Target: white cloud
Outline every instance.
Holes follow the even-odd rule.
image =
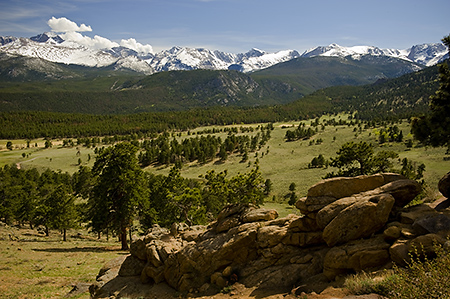
[[[71,21],[64,17],[59,18],[51,17],[53,18],[49,19],[47,23],[54,32],[81,32],[92,31],[91,27],[84,24],[81,24],[79,27],[75,22]]]
[[[61,35],[61,36],[64,40],[68,41],[72,41],[85,46],[99,50],[100,49],[108,49],[119,46],[120,45],[114,42],[113,42],[106,38],[96,35],[92,38],[87,36],[85,36],[77,32],[67,32]]]
[[[78,25],[74,22],[64,17],[58,18],[53,17],[46,22],[50,27],[53,32],[58,32],[63,39],[67,41],[75,42],[82,45],[98,50],[103,49],[110,49],[114,47],[118,47],[119,44],[108,39],[100,36],[96,35],[92,38],[88,36],[81,34],[80,32],[92,31],[91,27],[84,24]],[[148,54],[149,53],[153,53],[153,49],[151,45],[144,45],[138,42],[133,38],[125,40],[120,41],[120,45],[134,50],[140,53]]]
[[[133,38],[130,38],[127,40],[122,39],[120,43],[121,46],[129,48],[139,53],[145,53],[143,54],[153,53],[153,49],[151,45],[148,44],[144,45],[138,42]]]

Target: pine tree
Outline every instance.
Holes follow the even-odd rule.
[[[145,177],[143,172],[139,167],[136,155],[137,147],[129,143],[120,143],[115,146],[106,149],[97,157],[92,171],[94,175],[98,176],[97,182],[93,189],[93,196],[90,198],[91,216],[92,225],[98,229],[105,228],[111,228],[119,234],[123,250],[128,250],[127,235],[127,230],[131,225],[138,205],[146,196],[147,190]]]
[[[439,74],[440,86],[437,92],[430,97],[430,107],[431,113],[427,116],[413,119],[412,124],[412,131],[416,139],[426,144],[429,144],[433,146],[440,146],[445,145],[450,147],[450,71],[448,62],[445,62],[439,65]],[[450,54],[450,34],[442,39],[443,43],[448,47]]]

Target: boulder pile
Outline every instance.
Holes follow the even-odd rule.
[[[181,292],[215,293],[235,282],[251,287],[255,286],[287,291],[300,286],[302,290],[313,291],[307,287],[321,282],[325,284],[347,274],[363,270],[369,271],[392,267],[392,262],[404,266],[412,249],[419,249],[418,254],[432,254],[435,244],[444,244],[450,232],[450,210],[444,209],[438,210],[426,204],[403,208],[421,192],[420,184],[396,174],[384,173],[352,178],[335,178],[323,180],[310,188],[306,197],[299,199],[296,204],[302,216],[295,215],[279,218],[275,210],[262,209],[249,205],[233,205],[226,207],[208,227],[177,224],[170,230],[155,225],[147,235],[135,240],[131,245],[130,254],[121,265],[119,276],[139,276],[142,283],[164,283]],[[101,293],[103,281],[100,276],[94,297]]]

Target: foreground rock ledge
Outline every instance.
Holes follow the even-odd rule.
[[[437,243],[443,244],[450,231],[450,212],[446,209],[437,210],[425,204],[408,208],[403,208],[421,192],[421,186],[415,181],[407,179],[398,174],[385,173],[369,176],[361,176],[353,178],[334,178],[321,181],[310,188],[308,196],[299,200],[296,205],[304,216],[291,215],[279,219],[276,210],[260,209],[250,205],[230,205],[219,214],[218,219],[207,227],[176,224],[169,230],[155,225],[146,236],[137,239],[131,244],[130,255],[117,263],[121,266],[114,277],[104,269],[100,273],[96,284],[91,287],[91,295],[96,298],[111,296],[111,281],[129,277],[143,284],[165,283],[177,291],[204,294],[215,294],[228,285],[238,282],[248,287],[266,288],[286,292],[294,289],[309,292],[314,291],[319,292],[331,281],[340,276],[364,270],[369,271],[392,267],[392,262],[402,265],[408,261],[410,248],[420,245],[424,254],[432,252],[432,246]]]

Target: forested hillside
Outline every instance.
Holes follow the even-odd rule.
[[[63,92],[49,92],[50,97],[46,101],[46,106],[40,106],[29,93],[24,93],[21,98],[15,93],[26,106],[28,111],[17,112],[4,108],[11,104],[5,100],[1,103],[0,124],[3,129],[0,133],[0,138],[74,137],[89,136],[119,135],[137,133],[144,134],[157,133],[173,129],[182,130],[191,129],[199,126],[270,122],[311,118],[327,113],[356,112],[356,117],[367,120],[407,118],[411,116],[426,113],[428,109],[429,96],[435,93],[439,85],[437,78],[437,67],[431,67],[422,71],[405,75],[396,79],[380,80],[374,84],[361,86],[338,86],[322,89],[288,104],[259,107],[214,107],[181,111],[145,113],[132,113],[119,116],[120,107],[132,107],[140,99],[150,105],[146,97],[147,89],[126,90],[114,93],[96,93],[106,101],[100,102],[92,101],[88,92],[70,92],[73,97],[67,98]],[[229,72],[195,71],[203,76],[204,82],[225,82]],[[182,90],[188,93],[206,94],[207,90],[202,89],[196,90],[193,84],[179,84],[177,93]],[[84,114],[50,112],[52,105],[72,109],[81,110]],[[180,78],[184,76],[190,76],[191,72],[173,73],[162,73],[161,82],[167,82],[167,77]],[[255,86],[259,85],[245,74],[233,72],[236,77],[246,81],[250,85]],[[155,109],[168,110],[172,103],[168,98],[166,102],[155,104]],[[143,85],[151,85],[159,77],[149,77],[139,82]],[[223,81],[210,80],[214,74],[221,74]],[[113,82],[103,79],[97,84],[104,86]],[[188,104],[193,99],[183,99],[178,105]],[[109,111],[108,115],[98,115],[99,111]],[[132,112],[138,112],[143,107],[137,106]],[[198,76],[190,82],[200,82]],[[122,86],[129,85],[122,79]],[[165,89],[170,90],[172,86],[166,85]],[[157,88],[152,90],[151,94],[157,92]],[[40,111],[30,112],[33,108]]]
[[[365,120],[397,118],[408,118],[415,115],[427,113],[429,108],[429,97],[435,93],[439,87],[438,76],[438,66],[432,66],[421,71],[405,75],[398,78],[386,80],[387,79],[380,80],[373,84],[361,86],[336,86],[317,91],[306,98],[314,98],[318,100],[324,100],[328,99],[332,104],[334,111],[346,111],[357,112],[356,117]]]
[[[230,106],[249,107],[279,105],[293,102],[319,89],[331,86],[337,86],[371,84],[379,79],[394,78],[422,67],[399,59],[383,57],[364,56],[358,60],[349,58],[327,57],[298,58],[252,74],[246,74],[236,71],[221,71],[203,70],[163,72],[144,77],[136,73],[124,71],[118,72],[110,67],[106,68],[91,68],[53,63],[35,58],[13,57],[1,56],[0,61],[0,111],[45,111],[71,113],[122,114],[181,110],[219,106]]]

